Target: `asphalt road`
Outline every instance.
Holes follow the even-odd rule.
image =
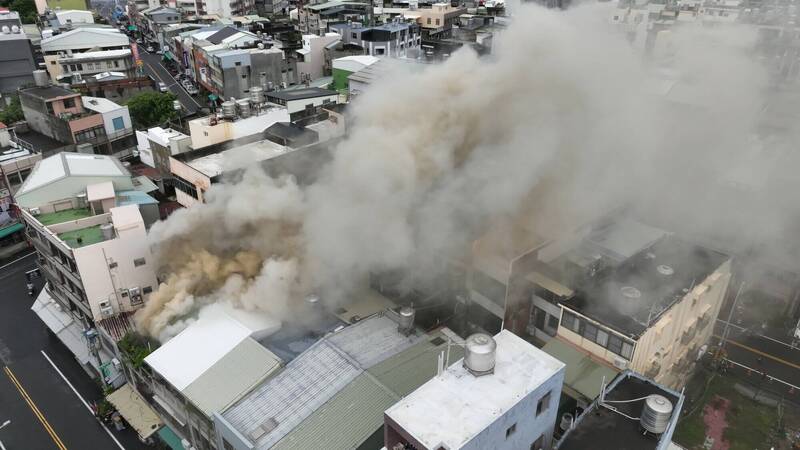
[[[35,267],[35,256],[28,256],[7,266],[0,266],[0,365],[4,366],[0,374],[0,424],[10,419],[10,424],[0,429],[0,449],[13,450],[87,449],[110,450],[118,449],[135,450],[149,448],[138,440],[134,431],[128,428],[122,432],[106,431],[43,354],[47,355],[85,401],[90,403],[102,397],[101,390],[89,377],[66,348],[46,327],[30,309],[33,302],[26,290],[25,272]],[[40,280],[35,283],[38,292],[43,286]],[[117,439],[119,445],[110,437],[109,432]]]
[[[744,377],[768,390],[800,403],[800,348],[792,347],[790,342],[776,339],[758,333],[761,330],[749,331],[731,323],[725,345],[726,358],[732,362],[730,371]],[[718,342],[722,335],[725,325],[724,321],[718,320],[715,329],[715,335]]]
[[[184,109],[183,115],[188,115],[194,113],[203,106],[187,93],[183,87],[178,83],[161,63],[162,55],[148,53],[144,50],[145,45],[139,45],[139,54],[144,64],[143,68],[146,75],[151,76],[158,81],[165,83],[170,91],[177,96]]]

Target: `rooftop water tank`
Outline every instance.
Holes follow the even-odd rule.
[[[113,224],[109,223],[107,223],[100,226],[100,230],[105,240],[110,240],[114,238],[114,231]]]
[[[402,307],[399,312],[399,316],[398,329],[401,333],[408,334],[412,331],[414,326],[415,312],[414,308],[410,307]]]
[[[235,117],[236,113],[236,103],[232,101],[226,101],[221,104],[222,109],[222,113],[223,117],[227,118],[231,118]]]
[[[495,341],[490,335],[482,333],[476,333],[467,338],[465,344],[465,355],[463,361],[464,367],[475,376],[480,376],[494,373],[496,350],[497,345]]]
[[[239,113],[239,117],[246,118],[250,117],[250,99],[241,99],[236,101],[236,103]]]
[[[264,89],[259,86],[255,86],[250,89],[250,96],[253,103],[257,104],[264,103],[265,99]]]
[[[650,433],[661,434],[665,432],[669,424],[673,409],[672,403],[665,397],[660,395],[655,394],[647,397],[640,417],[640,423],[642,427]]]
[[[35,85],[38,87],[45,87],[49,84],[49,80],[47,70],[33,70],[33,74]]]

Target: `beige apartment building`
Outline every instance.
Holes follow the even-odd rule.
[[[467,13],[466,8],[454,7],[449,3],[434,3],[431,8],[424,8],[413,11],[419,15],[417,21],[423,30],[423,37],[434,36],[452,29],[453,24],[457,22],[459,16]]]

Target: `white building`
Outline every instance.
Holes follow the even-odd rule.
[[[83,108],[93,111],[102,115],[105,131],[110,140],[114,140],[115,136],[130,134],[132,128],[132,124],[128,108],[127,106],[118,104],[105,98],[82,96]]]
[[[225,312],[220,309],[200,318],[145,358],[145,362],[157,376],[149,376],[145,373],[135,374],[152,392],[153,405],[166,424],[197,449],[207,449],[217,440],[213,428],[212,416],[240,398],[283,366],[281,360],[255,339],[263,333],[270,334],[280,327],[280,323],[271,321],[262,314],[249,314],[233,310]],[[239,312],[237,316],[228,315]]]
[[[70,25],[83,24],[91,24],[95,23],[92,11],[80,10],[58,10],[54,13],[59,23],[62,27],[66,27]]]
[[[128,50],[128,53],[122,54],[103,55],[102,65],[95,73],[111,70],[120,70],[124,65],[121,60],[130,59],[130,45],[128,37],[117,29],[107,28],[79,28],[63,33],[42,39],[41,47],[45,62],[46,68],[52,80],[58,80],[64,71],[62,65],[73,57],[80,53],[116,50]],[[74,71],[83,72],[76,67]]]
[[[265,129],[278,122],[290,122],[289,114],[287,109],[282,107],[266,107],[253,116],[246,118],[238,118],[234,120],[218,120],[216,116],[208,116],[188,121],[191,138],[191,145],[193,149],[198,149],[212,145],[262,133]]]
[[[132,326],[128,318],[137,309],[144,305],[149,295],[158,285],[146,236],[146,225],[158,218],[158,203],[145,192],[156,188],[150,183],[143,184],[132,176],[114,157],[71,153],[61,153],[40,161],[18,192],[17,203],[26,226],[29,239],[37,252],[39,265],[47,282],[45,293],[33,308],[51,330],[61,338],[90,373],[101,374],[105,382],[117,385],[123,381],[118,371],[108,365],[114,357],[117,342]],[[71,337],[75,332],[64,329],[75,328],[83,338],[77,347]]]
[[[145,131],[136,131],[137,141],[137,146],[141,162],[151,167],[165,169],[168,174],[169,170],[169,157],[187,151],[191,142],[189,136],[170,128],[153,127]],[[159,161],[159,155],[162,159],[167,158],[163,161]]]
[[[325,48],[341,39],[340,34],[329,32],[321,36],[313,35],[303,35],[302,40],[303,48],[296,50],[298,59],[297,66],[297,70],[301,77],[305,74],[312,80],[322,77],[325,60]]]
[[[492,339],[487,335],[475,335],[467,339],[465,358],[457,362],[385,411],[385,449],[410,448],[434,450],[443,449],[531,449],[536,450],[550,448],[564,376],[564,364],[508,331],[504,329]],[[484,370],[491,367],[491,373]]]

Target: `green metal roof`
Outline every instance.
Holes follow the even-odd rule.
[[[447,345],[447,337],[438,333],[410,348],[369,368],[368,372],[375,376],[379,381],[401,397],[408,395],[433,377],[436,373],[438,355],[443,351],[446,353]],[[458,345],[451,345],[449,359],[449,365],[463,357],[464,352],[462,347]],[[437,345],[431,342],[437,338],[444,343]]]
[[[184,448],[179,437],[175,434],[173,430],[167,426],[163,426],[157,433],[159,437],[170,449],[175,450],[184,450]]]
[[[0,239],[4,238],[12,234],[24,229],[24,225],[21,223],[16,223],[11,225],[10,225],[0,229]]]
[[[342,449],[352,449],[357,447],[383,425],[383,412],[401,399],[367,373],[362,373],[326,403],[277,443],[272,450],[303,450],[319,448]]]
[[[590,357],[590,355],[559,339],[551,339],[542,349],[547,353],[566,364],[564,386],[592,401],[599,395],[603,376],[608,383],[620,372]]]
[[[100,228],[100,225],[95,225],[58,234],[58,237],[73,249],[82,247],[105,241],[106,240]],[[78,240],[80,237],[80,243]]]
[[[401,399],[435,376],[438,355],[447,349],[447,337],[438,332],[432,334],[415,345],[367,369],[297,426],[275,445],[273,449],[285,450],[318,448],[349,449],[357,448],[382,426],[384,411]],[[463,348],[457,345],[452,345],[450,351],[450,364],[463,357]]]

